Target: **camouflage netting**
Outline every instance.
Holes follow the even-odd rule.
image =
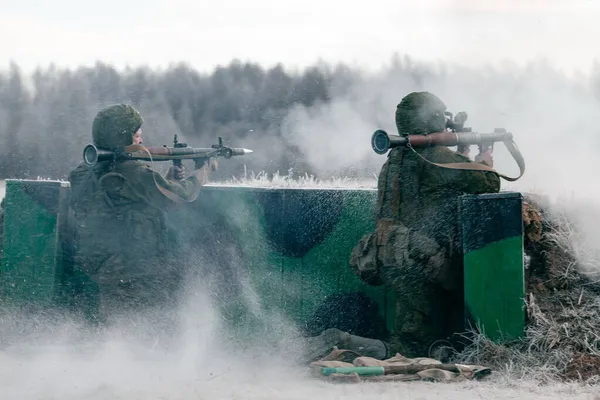
[[[544,200],[526,194],[523,209],[525,232],[527,327],[525,340],[502,345],[491,342],[481,335],[477,335],[471,344],[456,357],[455,362],[485,365],[499,371],[504,371],[519,378],[532,377],[545,381],[556,379],[586,381],[600,381],[600,284],[582,259],[574,245],[578,241],[576,225],[562,213],[551,213]]]

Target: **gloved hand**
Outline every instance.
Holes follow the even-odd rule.
[[[208,158],[208,163],[206,163],[207,159],[197,159],[195,162],[195,169],[200,169],[204,167],[210,168],[209,169],[214,172],[218,169],[218,162],[216,158],[212,157]]]
[[[194,174],[198,179],[202,185],[206,184],[209,180],[209,171],[216,171],[218,164],[216,158],[211,158],[208,160],[196,160],[195,164],[196,168]]]
[[[476,162],[488,165],[489,167],[493,167],[494,162],[493,161],[493,157],[490,151],[478,154],[475,158],[475,162]]]
[[[168,180],[184,180],[186,177],[185,167],[182,164],[181,167],[173,166],[170,168],[166,176],[167,181]]]
[[[174,175],[176,180],[184,180],[186,177],[186,170],[184,166],[182,165],[178,168],[179,167],[174,167]]]

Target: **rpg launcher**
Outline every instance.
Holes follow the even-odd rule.
[[[445,112],[446,117],[446,130],[425,135],[416,134],[414,135],[390,135],[386,132],[382,130],[375,131],[371,139],[371,144],[374,151],[378,154],[385,154],[390,148],[399,147],[409,147],[418,148],[434,146],[458,146],[459,148],[463,146],[478,145],[481,152],[492,146],[496,142],[501,142],[512,141],[513,135],[502,128],[496,128],[493,133],[481,133],[473,132],[471,128],[464,126],[468,116],[465,111],[457,113],[455,117],[451,112]]]
[[[404,147],[412,149],[423,148],[435,146],[463,146],[478,145],[481,153],[492,147],[495,142],[503,142],[518,165],[520,172],[519,176],[515,178],[508,177],[497,172],[491,167],[478,163],[453,163],[449,164],[433,163],[426,160],[420,153],[416,153],[426,161],[439,167],[452,169],[473,170],[491,171],[508,181],[517,181],[525,172],[525,161],[513,139],[513,135],[504,128],[496,128],[493,132],[487,133],[474,132],[469,128],[463,127],[467,117],[466,113],[460,112],[452,121],[452,114],[446,113],[450,118],[446,125],[446,131],[424,134],[390,135],[386,131],[379,129],[372,134],[371,141],[371,146],[375,153],[382,155],[392,148],[399,147]]]
[[[389,135],[385,130],[376,130],[373,134],[371,140],[371,145],[376,154],[384,154],[390,149],[396,147],[409,147],[418,148],[436,146],[449,146],[447,147],[462,145],[485,145],[489,146],[496,142],[503,142],[512,141],[514,135],[502,128],[497,128],[491,133],[463,132],[454,132],[450,131],[430,133],[425,135],[418,134],[410,135]]]
[[[174,165],[181,165],[182,160],[194,160],[197,166],[202,164],[211,157],[223,157],[228,159],[234,156],[240,156],[253,153],[253,150],[242,148],[235,148],[224,146],[221,137],[218,138],[218,144],[213,145],[209,148],[196,148],[190,147],[185,143],[181,143],[177,141],[177,135],[174,135],[174,147],[147,147],[140,145],[132,145],[113,150],[99,149],[94,144],[89,144],[84,148],[83,155],[84,163],[89,166],[93,166],[98,162],[110,160],[135,160],[158,161],[173,161]]]

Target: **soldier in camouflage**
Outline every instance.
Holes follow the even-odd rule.
[[[465,194],[497,193],[500,188],[499,178],[494,172],[461,170],[441,168],[424,161],[422,157],[434,163],[460,163],[471,162],[468,158],[445,147],[416,148],[397,147],[392,149],[379,174],[375,232],[364,236],[353,251],[350,263],[358,275],[366,282],[373,285],[386,285],[395,291],[397,299],[395,328],[391,335],[389,345],[391,354],[399,353],[408,357],[428,356],[431,344],[463,331],[463,318],[462,255],[460,249],[458,225],[458,197]],[[401,100],[396,109],[396,124],[400,135],[440,132],[446,130],[445,105],[437,96],[427,92],[412,92]],[[493,161],[490,154],[485,154],[482,161],[492,167]]]
[[[166,212],[175,204],[174,199],[178,198],[185,202],[194,201],[201,187],[207,180],[209,170],[216,170],[216,160],[211,159],[184,180],[184,170],[171,168],[165,178],[143,162],[136,160],[112,160],[99,162],[90,168],[83,163],[70,173],[69,180],[71,184],[70,219],[73,248],[73,262],[98,284],[100,301],[99,320],[103,322],[121,317],[127,319],[134,315],[142,315],[144,310],[153,310],[151,314],[158,315],[172,312],[177,300],[176,296],[182,277],[180,267],[170,252],[175,242],[167,226]],[[107,107],[98,112],[93,122],[92,133],[94,144],[99,148],[109,150],[142,143],[141,134],[142,116],[130,105],[116,104]]]

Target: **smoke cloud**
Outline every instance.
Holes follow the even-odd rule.
[[[370,146],[370,137],[375,129],[384,129],[391,134],[397,134],[394,119],[396,106],[405,95],[413,91],[429,91],[440,97],[452,112],[466,111],[469,116],[466,125],[478,132],[490,132],[499,126],[511,132],[525,159],[527,167],[525,175],[515,183],[503,182],[503,188],[510,190],[530,190],[554,197],[575,194],[587,197],[600,195],[600,187],[595,179],[595,147],[600,129],[594,118],[600,105],[587,76],[571,79],[544,62],[534,63],[525,68],[507,66],[503,68],[474,68],[413,64],[408,60],[398,60],[395,64],[368,78],[359,79],[340,95],[334,95],[330,103],[313,107],[298,107],[290,111],[285,121],[284,130],[290,140],[301,149],[318,174],[344,174],[346,170],[360,167],[365,173],[377,173],[385,160],[384,156],[375,155]],[[497,144],[494,153],[496,170],[510,176],[516,176],[519,170],[503,144]],[[472,146],[471,155],[476,154],[476,146]]]
[[[469,117],[466,124],[477,132],[492,132],[494,128],[504,128],[513,133],[514,139],[526,161],[525,175],[515,183],[502,180],[502,190],[530,193],[546,198],[554,212],[568,215],[581,234],[571,239],[578,250],[579,259],[591,272],[600,273],[600,243],[596,217],[600,212],[600,184],[596,177],[598,170],[598,153],[597,146],[600,130],[596,117],[600,109],[597,90],[591,77],[586,75],[569,77],[543,60],[521,67],[509,64],[495,67],[462,67],[450,65],[423,64],[397,58],[394,63],[371,76],[356,72],[361,77],[335,95],[330,103],[311,107],[298,107],[290,111],[283,126],[288,138],[302,151],[310,165],[322,176],[336,175],[341,176],[354,171],[364,175],[376,175],[387,158],[374,154],[370,146],[370,137],[374,130],[383,129],[392,134],[397,134],[394,117],[396,106],[405,95],[413,91],[429,91],[440,97],[451,112],[467,111]],[[494,150],[495,169],[508,176],[517,176],[519,171],[516,163],[502,143],[497,143]],[[472,146],[471,159],[477,154],[477,146]]]

